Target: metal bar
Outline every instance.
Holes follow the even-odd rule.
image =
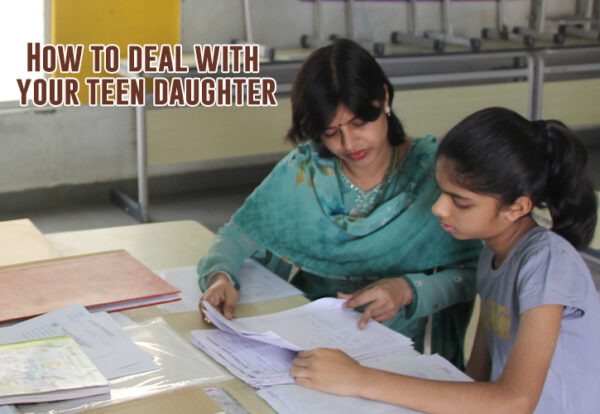
[[[243,0],[244,17],[245,23],[246,38],[245,40],[249,43],[254,43],[252,27],[250,12],[250,6],[249,1],[251,0]]]
[[[445,73],[418,75],[398,76],[393,76],[388,78],[393,86],[420,84],[449,82],[458,81],[481,80],[504,79],[519,77],[528,77],[528,70],[524,68],[522,69],[492,70],[490,71],[465,72],[451,73]]]
[[[355,29],[354,25],[354,21],[355,7],[354,0],[346,0],[346,10],[345,8],[346,14],[346,34],[349,39],[356,39]]]
[[[146,125],[146,109],[144,105],[136,106],[136,130],[137,152],[138,191],[138,200],[140,211],[140,217],[142,222],[148,222],[148,188],[147,165],[147,148]]]
[[[584,0],[586,1],[583,13],[583,17],[590,20],[585,23],[583,29],[587,31],[591,29],[591,19],[593,15],[594,1],[592,0]]]
[[[507,25],[507,8],[506,1],[504,0],[499,0],[497,4],[497,28],[499,32],[502,32]]]
[[[545,31],[546,0],[531,0],[530,17],[530,28],[536,32],[541,33]]]
[[[322,0],[315,0],[313,7],[313,28],[314,38],[319,45],[323,42],[322,19]]]
[[[589,63],[587,64],[564,65],[556,66],[546,66],[544,69],[544,74],[569,73],[574,73],[596,71],[600,71],[600,63]]]
[[[399,32],[392,32],[392,43],[405,43],[427,48],[432,48],[438,52],[442,52],[444,48],[444,41],[432,38],[429,38],[421,36],[416,36],[411,34],[407,34]]]
[[[530,110],[530,120],[534,121],[541,119],[542,115],[543,90],[544,74],[544,69],[545,63],[540,53],[535,51],[532,55],[533,61],[533,89],[532,93],[533,101]]]
[[[453,29],[451,21],[451,17],[450,0],[443,0],[442,12],[443,18],[443,32],[448,36],[453,36]]]
[[[527,77],[529,86],[528,90],[528,94],[527,115],[528,119],[533,120],[538,112],[540,103],[539,100],[538,87],[540,86],[535,83],[535,60],[532,54],[526,54],[527,70]]]
[[[512,58],[518,58],[527,56],[527,52],[520,51],[518,52],[494,52],[474,54],[470,53],[458,54],[430,55],[419,55],[411,56],[393,57],[393,56],[377,59],[381,63],[385,62],[393,64],[414,63],[420,63],[418,62],[429,63],[462,62],[467,61],[488,60],[491,58],[505,59]],[[590,50],[594,50],[593,48],[589,48]]]
[[[413,35],[413,36],[417,36],[417,31],[418,27],[417,22],[417,7],[416,0],[410,0],[410,4],[406,6],[410,8],[410,13],[408,14],[410,17],[410,22],[408,22],[409,29],[409,33]]]

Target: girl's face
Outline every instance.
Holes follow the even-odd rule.
[[[498,200],[494,197],[472,192],[454,183],[452,179],[454,175],[454,162],[442,156],[438,160],[436,166],[436,180],[442,193],[432,208],[433,213],[439,218],[442,228],[456,238],[461,240],[472,239],[478,239],[489,240],[500,235],[509,228],[512,223],[507,217],[507,209],[499,208]]]
[[[327,148],[331,152],[350,168],[356,170],[377,166],[384,162],[386,166],[391,156],[392,148],[387,136],[388,132],[388,121],[383,107],[380,115],[375,121],[367,122],[357,117],[345,105],[340,105],[337,109],[335,116],[332,121],[322,134],[322,141]]]

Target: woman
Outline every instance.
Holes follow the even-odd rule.
[[[253,256],[288,280],[292,269],[298,270],[291,282],[304,291],[310,300],[325,296],[336,296],[347,299],[346,307],[366,307],[358,327],[363,328],[369,319],[375,319],[412,338],[418,351],[423,349],[424,328],[428,314],[447,309],[435,315],[432,350],[445,356],[458,365],[462,365],[462,342],[474,295],[474,265],[480,249],[479,242],[459,242],[443,232],[430,209],[439,194],[434,178],[436,139],[430,136],[418,139],[406,138],[401,124],[391,109],[394,91],[389,81],[373,57],[353,41],[341,40],[317,50],[308,57],[297,76],[292,91],[292,124],[287,138],[298,145],[273,170],[218,233],[198,267],[203,298],[231,318],[237,298],[237,274],[243,259]]]

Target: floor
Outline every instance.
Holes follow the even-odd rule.
[[[165,197],[155,197],[150,199],[149,208],[150,221],[154,222],[184,220],[194,220],[201,223],[214,232],[227,221],[252,190],[254,186],[243,186],[214,190],[210,190],[189,194]],[[108,196],[106,202],[73,205],[68,207],[28,209],[2,214],[2,220],[28,218],[39,228],[42,233],[48,233],[137,224],[136,220],[108,201]]]

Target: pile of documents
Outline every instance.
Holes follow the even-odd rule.
[[[256,388],[273,385],[295,383],[288,371],[297,352],[301,350],[321,347],[338,348],[359,361],[412,350],[412,343],[410,339],[374,321],[369,322],[364,330],[359,330],[357,326],[362,314],[351,309],[342,309],[343,299],[324,298],[300,307],[273,314],[237,319],[230,321],[225,318],[209,304],[205,302],[206,314],[220,330],[198,330],[191,333],[191,341],[206,352],[245,382]]]
[[[391,414],[416,413],[416,411],[403,407],[360,398],[344,397],[325,393],[290,384],[264,388],[257,391],[258,395],[268,403],[280,414],[312,414],[317,413],[340,414],[366,413],[373,414]],[[362,365],[401,374],[435,380],[458,381],[473,381],[471,379],[442,357],[438,355],[419,355],[394,354],[362,361]]]
[[[338,413],[342,414],[361,413],[416,413],[406,408],[359,398],[341,397],[312,390],[298,386],[288,373],[299,350],[327,347],[341,349],[365,366],[426,379],[457,381],[471,381],[471,379],[439,355],[424,356],[414,350],[410,339],[374,321],[370,321],[364,330],[360,330],[357,326],[362,314],[352,309],[343,309],[344,300],[325,298],[294,309],[268,315],[227,320],[208,303],[203,303],[206,315],[218,329],[191,331],[191,341],[227,368],[235,375],[251,386],[260,389],[256,392],[280,414]]]
[[[83,397],[110,392],[108,380],[104,377],[77,344],[71,336],[62,336],[0,345],[0,365],[3,369],[0,373],[0,405],[28,402],[41,402]]]
[[[24,403],[75,398],[109,392],[108,380],[159,369],[152,356],[138,347],[115,321],[106,312],[90,313],[82,304],[74,304],[69,306],[11,326],[0,328],[0,361],[0,366],[4,367],[0,380],[0,403]],[[21,352],[14,351],[21,348]]]

